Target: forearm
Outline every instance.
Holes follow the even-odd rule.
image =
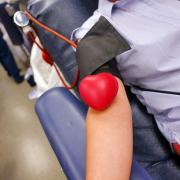
[[[87,164],[86,173],[86,180],[128,180],[130,175],[132,156],[132,123],[131,112],[127,97],[123,86],[121,82],[119,84],[119,89],[118,94],[116,98],[110,107],[103,111],[96,111],[90,108],[87,115],[87,122],[86,126],[87,130],[87,156],[86,160]]]

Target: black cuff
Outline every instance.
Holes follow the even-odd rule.
[[[104,72],[108,72],[107,71],[117,76],[119,76],[116,67],[112,68],[114,65],[116,56],[126,51],[130,50],[130,47],[126,40],[122,37],[112,25],[105,17],[101,16],[99,20],[91,29],[79,43],[76,52],[77,62],[80,69],[80,79],[88,75],[99,72],[99,71]]]

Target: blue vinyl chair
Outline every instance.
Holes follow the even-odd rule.
[[[133,115],[133,119],[134,157],[147,171],[154,180],[163,180],[165,179],[180,180],[180,158],[174,155],[168,142],[162,135],[157,126],[154,117],[148,113],[146,108],[139,101],[136,96],[131,93],[127,87],[127,92],[132,110]],[[60,32],[67,37],[70,37],[73,30],[79,27],[93,12],[97,8],[98,0],[32,0],[28,2],[28,8],[32,15],[45,24]],[[67,142],[64,146],[69,147],[69,141],[58,134],[64,132],[59,132],[57,124],[58,126],[61,122],[61,129],[66,129],[65,124],[68,119],[64,111],[64,106],[71,111],[72,118],[78,124],[76,124],[79,128],[84,125],[85,114],[85,110],[80,110],[72,105],[72,100],[68,102],[64,99],[74,99],[68,92],[64,98],[62,94],[64,91],[59,89],[57,93],[53,90],[48,92],[38,100],[37,106],[36,108],[43,126],[53,148],[62,164],[65,157],[63,153],[63,158],[59,157],[58,153],[63,151],[57,151],[61,148],[55,148],[54,144],[61,146],[54,140],[55,138],[60,141]],[[62,72],[68,83],[74,82],[74,75],[77,70],[77,65],[75,55],[71,47],[64,42],[55,37],[38,26],[34,25],[35,30],[36,30],[43,45],[51,55]],[[69,126],[69,130],[64,133],[65,138],[74,138],[68,135],[71,133],[71,127],[74,131],[75,126]],[[85,136],[85,132],[77,130],[76,137],[80,133],[81,138]],[[75,117],[74,112],[80,112],[83,114],[80,119],[79,116]],[[83,146],[81,157],[78,161],[85,159],[84,157],[84,148]],[[76,148],[73,145],[73,151],[75,155],[79,157],[75,152]],[[85,142],[84,138],[80,143],[80,144],[84,145]],[[66,170],[68,168],[64,168],[68,177],[71,177]],[[77,143],[78,149],[78,153],[80,152],[79,142]],[[87,109],[82,105],[81,105],[82,109]],[[80,126],[79,125],[81,119],[83,119]],[[85,167],[83,165],[81,161],[81,167]],[[85,170],[81,168],[81,169],[85,174]],[[58,18],[60,20],[53,21]],[[55,93],[57,97],[52,95]],[[50,100],[49,96],[53,98]],[[65,19],[66,21],[61,22]],[[46,109],[41,111],[41,109]],[[53,133],[53,135],[49,135]],[[78,137],[75,142],[77,141]]]
[[[53,88],[40,97],[36,104],[36,111],[40,120],[42,126],[53,149],[68,179],[69,180],[85,180],[85,119],[87,111],[87,107],[75,97],[72,93],[68,91],[64,88]],[[151,178],[148,174],[145,169],[140,166],[137,161],[133,160],[131,176],[131,180],[151,180]]]

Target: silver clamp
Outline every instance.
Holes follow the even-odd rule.
[[[21,27],[25,27],[25,26],[29,25],[29,19],[26,14],[22,11],[17,11],[14,15],[13,20],[14,18],[14,23],[19,26]]]

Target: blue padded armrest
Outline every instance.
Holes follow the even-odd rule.
[[[85,119],[87,111],[87,107],[83,104],[71,93],[64,88],[54,88],[43,95],[39,99],[36,104],[36,111],[37,113],[43,128],[56,155],[66,175],[69,180],[85,180]],[[139,166],[137,162],[133,160],[131,180],[149,180],[151,179],[145,170],[140,166]]]
[[[87,109],[82,103],[78,100],[68,91],[64,88],[55,88],[42,95],[36,104],[36,111],[37,113],[43,128],[56,155],[68,179],[77,180],[83,180],[82,176],[85,177],[85,124],[84,120],[86,115]]]

